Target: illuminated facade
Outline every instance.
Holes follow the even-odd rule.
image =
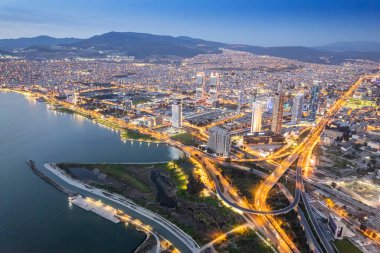
[[[239,113],[241,112],[241,108],[243,104],[243,92],[241,91],[239,91],[238,95],[237,108],[237,112]]]
[[[217,154],[225,156],[228,156],[231,146],[230,136],[228,130],[225,129],[218,126],[214,126],[216,127],[212,127],[209,131],[209,136],[208,143],[207,147]]]
[[[218,101],[218,98],[220,86],[220,78],[218,73],[211,73],[210,78],[209,101],[210,103],[214,103]]]
[[[318,108],[319,98],[320,86],[321,82],[319,81],[313,81],[313,85],[311,89],[311,95],[309,113],[309,118],[308,116],[309,121],[315,121]]]
[[[178,101],[177,101],[172,104],[172,126],[177,128],[181,128],[182,126],[182,103]]]
[[[131,110],[133,108],[133,104],[132,100],[128,99],[125,99],[124,102],[124,110]]]
[[[263,103],[259,102],[254,102],[252,108],[251,128],[251,132],[253,133],[262,131],[261,130],[262,120],[262,116],[264,105]]]
[[[78,103],[79,105],[80,100],[80,96],[78,91],[75,91],[73,97],[73,104],[77,105]]]
[[[285,97],[284,93],[282,89],[282,84],[279,84],[278,91],[275,93],[274,98],[274,105],[272,115],[272,120],[271,129],[273,133],[277,134],[281,134],[282,126],[282,122],[284,106],[284,97]]]
[[[304,94],[300,93],[295,96],[293,100],[292,114],[292,118],[291,119],[292,123],[297,124],[299,123],[302,117],[303,104],[304,98]]]
[[[203,72],[198,72],[196,76],[196,100],[200,100],[204,99],[205,95],[205,73]]]

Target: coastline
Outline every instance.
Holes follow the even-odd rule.
[[[95,118],[89,117],[80,113],[76,112],[75,110],[69,109],[71,111],[62,111],[55,108],[49,108],[54,106],[55,105],[47,102],[43,103],[47,103],[49,110],[56,112],[56,113],[69,114],[77,115],[89,120],[94,123],[98,124],[104,127],[109,128],[114,131],[115,131],[120,134],[119,135],[120,139],[125,142],[126,141],[135,142],[133,141],[145,143],[162,144],[167,144],[167,143],[163,141],[153,140],[141,139],[135,138],[137,139],[131,138],[123,138],[121,134],[122,131],[133,131],[129,129],[127,129],[121,130],[101,122]],[[16,91],[14,92],[25,95],[23,93]],[[66,109],[68,108],[65,107],[61,107]],[[12,92],[13,90],[9,91]]]
[[[46,182],[69,197],[69,202],[71,202],[70,197],[74,196],[77,194],[61,186],[56,183],[51,179],[40,171],[38,169],[35,165],[34,161],[30,160],[29,160],[25,163],[31,168],[32,172]],[[155,233],[154,231],[149,231],[139,224],[133,220],[130,220],[130,223],[132,223],[138,231],[143,232],[146,236],[143,242],[139,245],[132,252],[137,253],[139,249],[143,247],[148,240],[149,240],[150,236],[154,236],[157,242],[156,249],[157,247],[157,253],[159,252],[160,246],[160,242],[159,238]],[[79,205],[76,206],[80,207]]]
[[[126,141],[135,142],[133,141],[146,143],[161,144],[170,145],[164,141],[154,140],[139,139],[127,138],[122,138],[120,132],[124,131],[133,131],[133,129],[125,129],[121,130],[112,126],[103,123],[95,118],[90,117],[78,112],[74,109],[70,109],[65,107],[61,107],[72,111],[70,112],[72,113],[60,111],[49,107],[55,106],[54,105],[54,103],[50,103],[49,101],[45,101],[43,102],[50,106],[48,106],[48,109],[55,112],[65,114],[73,114],[81,116],[100,125],[104,127],[109,128],[119,133],[119,136],[122,141]],[[8,88],[0,88],[0,92],[12,92],[23,95],[23,96],[28,97],[33,95],[33,93],[21,91],[19,90]]]
[[[174,224],[159,215],[139,206],[133,202],[119,195],[110,193],[90,186],[89,187],[82,183],[67,176],[64,172],[59,169],[54,168],[54,163],[45,163],[42,169],[36,168],[37,172],[42,174],[40,175],[36,174],[46,180],[45,177],[52,181],[57,185],[68,190],[69,192],[73,192],[87,197],[101,200],[104,203],[124,212],[135,219],[136,225],[141,225],[143,229],[145,229],[153,234],[153,236],[157,233],[162,237],[169,241],[182,252],[199,252],[199,246],[193,239]]]

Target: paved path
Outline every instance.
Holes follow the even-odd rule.
[[[192,238],[171,222],[156,214],[148,210],[137,205],[133,202],[117,194],[104,194],[105,191],[92,187],[86,185],[69,177],[60,170],[53,168],[54,164],[45,163],[44,166],[45,170],[40,171],[60,185],[67,188],[72,191],[87,196],[100,199],[104,202],[106,202],[114,207],[122,210],[126,213],[135,218],[142,220],[142,222],[155,228],[158,232],[160,234],[167,238],[177,248],[182,252],[188,253],[193,252],[198,253],[200,247]]]

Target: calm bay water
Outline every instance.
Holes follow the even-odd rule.
[[[78,116],[57,113],[49,110],[45,104],[27,101],[22,95],[11,93],[0,93],[0,252],[24,253],[65,252],[131,252],[144,240],[145,235],[130,227],[119,224],[115,224],[96,215],[76,207],[69,207],[66,196],[33,174],[25,162],[30,159],[35,160],[39,167],[45,162],[151,162],[168,160],[179,157],[180,151],[162,144],[153,144],[134,142],[128,142],[124,143],[119,139],[118,134]]]

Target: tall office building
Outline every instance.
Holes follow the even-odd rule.
[[[177,101],[172,104],[172,126],[177,128],[181,128],[182,126],[182,103],[179,101]]]
[[[133,101],[129,99],[125,99],[124,102],[124,109],[125,111],[130,110],[133,108]]]
[[[283,91],[282,88],[282,83],[280,83],[278,87],[278,89],[274,96],[274,103],[272,115],[272,120],[271,129],[273,133],[277,134],[281,134],[282,127],[282,123],[284,104],[284,100],[285,96]]]
[[[217,154],[225,156],[228,156],[231,146],[230,136],[228,130],[225,129],[218,126],[213,127],[209,129],[209,134],[208,143],[207,147]]]
[[[302,93],[300,93],[296,95],[293,100],[292,115],[291,119],[292,123],[297,124],[299,123],[302,117],[303,104],[304,98],[304,94]]]
[[[198,72],[196,76],[196,100],[200,100],[204,99],[205,95],[205,73],[203,72]]]
[[[243,92],[241,91],[240,90],[238,94],[237,109],[237,113],[240,113],[241,112],[241,108],[243,104]]]
[[[272,112],[274,104],[274,97],[268,97],[266,100],[266,109],[268,112]]]
[[[73,102],[75,105],[79,104],[80,100],[80,96],[79,92],[75,90],[74,93],[73,98]]]
[[[257,95],[257,91],[255,88],[251,93],[251,95],[249,103],[249,107],[252,108],[254,103],[256,100]]]
[[[253,103],[252,108],[251,128],[251,132],[253,133],[262,131],[261,130],[262,118],[262,116],[264,105],[263,103],[257,101]]]
[[[214,103],[218,101],[219,90],[220,86],[220,81],[219,74],[217,73],[211,73],[210,77],[210,81],[209,98],[210,103]]]
[[[311,89],[311,95],[310,102],[309,113],[308,117],[309,121],[315,121],[318,108],[319,98],[320,86],[321,82],[319,81],[313,81],[313,85]]]

